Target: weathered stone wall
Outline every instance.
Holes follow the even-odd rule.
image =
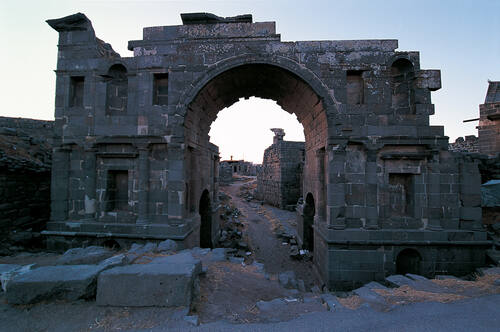
[[[207,228],[215,235],[216,224],[200,227],[201,219],[209,221],[207,207],[200,218],[200,205],[217,207],[218,151],[209,142],[209,130],[219,111],[243,98],[253,96],[274,100],[287,111],[295,114],[305,130],[305,157],[302,196],[309,197],[314,207],[305,210],[315,211],[313,224],[314,240],[315,260],[326,282],[332,289],[355,279],[359,283],[381,275],[362,271],[389,271],[385,266],[351,267],[347,262],[352,259],[351,248],[337,250],[357,239],[361,248],[376,244],[381,248],[399,246],[403,249],[420,244],[444,249],[436,255],[423,255],[432,263],[449,248],[487,246],[486,233],[481,231],[481,213],[478,199],[480,179],[477,161],[448,152],[448,140],[442,126],[429,126],[429,116],[435,113],[430,93],[441,88],[440,70],[421,70],[418,51],[397,51],[398,40],[320,41],[282,42],[273,22],[264,22],[216,20],[209,25],[183,17],[183,25],[144,28],[143,39],[128,42],[134,57],[120,57],[110,46],[97,38],[90,22],[82,13],[47,22],[59,33],[55,115],[55,144],[52,173],[52,213],[46,236],[71,237],[76,233],[99,239],[106,237],[172,238],[186,245],[197,245]],[[281,175],[277,167],[270,167],[269,185],[277,188]],[[482,261],[472,256],[469,269]],[[373,257],[367,252],[362,260],[366,263]],[[206,14],[194,14],[200,19]]]
[[[484,154],[493,155],[500,153],[500,82],[490,82],[484,104],[479,105],[480,117],[478,129],[479,139],[479,151]]]
[[[302,195],[302,179],[304,160],[304,142],[299,142],[285,141],[282,139],[284,132],[280,138],[275,137],[274,143],[265,150],[262,165],[259,169],[257,175],[257,198],[277,207],[284,208],[288,205],[295,205],[297,201]]]
[[[4,245],[23,240],[16,233],[20,231],[29,229],[38,232],[45,228],[50,215],[50,185],[51,179],[50,174],[52,147],[53,121],[45,121],[28,119],[0,117],[0,241]]]
[[[458,137],[455,141],[454,143],[450,143],[449,146],[449,150],[452,151],[457,152],[478,153],[479,151],[479,142],[478,137],[477,137],[473,135],[467,135],[469,136],[462,137]]]

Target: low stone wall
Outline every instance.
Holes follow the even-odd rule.
[[[0,117],[0,236],[1,246],[4,252],[12,244],[26,245],[25,241],[31,240],[33,236],[29,234],[22,235],[22,231],[29,230],[37,232],[43,230],[50,215],[51,152],[52,148],[53,122],[29,119]]]

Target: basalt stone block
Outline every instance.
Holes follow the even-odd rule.
[[[84,248],[75,248],[67,250],[57,261],[57,265],[76,265],[95,264],[100,262],[112,256],[114,252],[103,247],[95,246],[91,246]]]
[[[88,299],[95,296],[97,275],[106,267],[93,265],[66,265],[64,266],[51,266],[41,267],[16,276],[10,281],[6,293],[6,297],[9,304],[30,304],[39,302],[45,300],[59,300],[74,301],[80,299]]]
[[[158,306],[162,307],[183,306],[190,306],[193,296],[197,293],[198,275],[198,268],[201,272],[201,264],[195,264],[188,262],[189,263],[139,264],[113,268],[100,274],[98,279],[97,296],[96,300],[98,305],[105,306]]]

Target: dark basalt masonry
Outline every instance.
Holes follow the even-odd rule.
[[[53,121],[47,121],[17,118],[0,117],[0,253],[8,254],[10,245],[19,245],[30,246],[35,233],[44,230],[50,214],[51,156],[52,151]]]
[[[489,243],[481,226],[480,177],[476,161],[448,151],[448,141],[441,126],[429,126],[429,116],[435,111],[429,94],[441,87],[440,71],[420,69],[418,52],[397,50],[397,40],[317,41],[282,42],[273,22],[253,22],[250,15],[224,19],[205,14],[182,15],[184,25],[143,28],[143,40],[128,42],[134,57],[121,57],[107,44],[97,38],[86,15],[77,14],[47,22],[59,33],[55,115],[55,133],[52,169],[52,214],[46,233],[52,246],[113,240],[120,243],[140,239],[174,239],[185,247],[215,245],[217,238],[218,149],[209,142],[208,132],[219,111],[242,98],[253,96],[275,100],[285,110],[296,115],[305,130],[305,158],[302,191],[306,245],[314,251],[314,262],[320,276],[331,289],[348,288],[395,273],[412,272],[430,276],[436,274],[465,274],[484,263],[484,249]]]
[[[257,173],[257,185],[256,198],[270,204],[284,209],[290,206],[295,206],[299,198],[302,197],[302,178],[304,163],[304,142],[296,142],[283,140],[285,133],[283,129],[279,128],[273,128],[272,130],[275,134],[272,145],[264,151],[263,162]]]

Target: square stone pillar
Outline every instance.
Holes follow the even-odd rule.
[[[443,229],[441,224],[441,220],[443,217],[443,208],[441,204],[440,177],[439,158],[438,154],[434,153],[432,159],[429,159],[428,163],[426,179],[427,193],[427,205],[428,203],[427,212],[428,220],[427,229],[435,231],[439,231]]]

